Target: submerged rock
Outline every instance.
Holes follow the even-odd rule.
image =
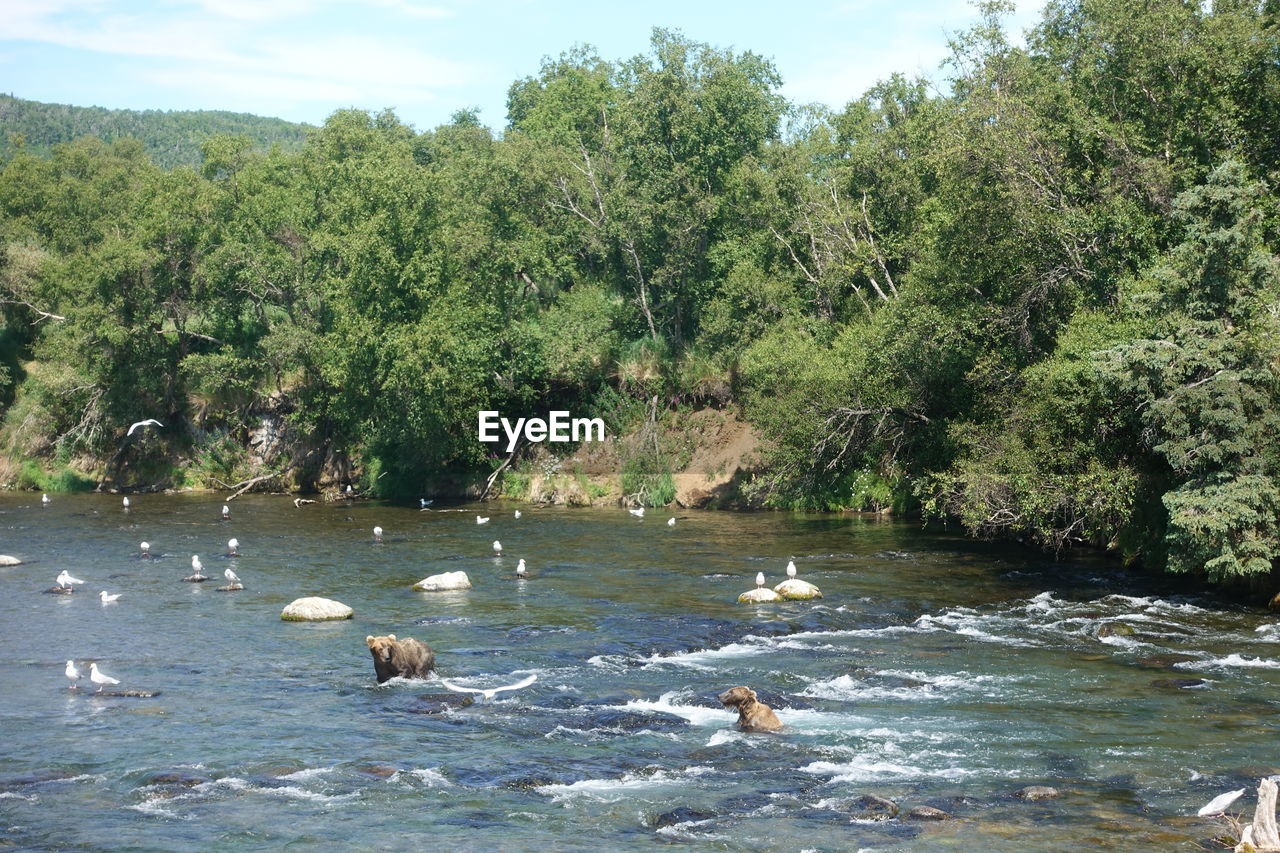
[[[822,598],[822,594],[817,586],[797,578],[790,578],[774,586],[774,591],[780,595],[783,600],[804,600]]]
[[[0,554],[0,567],[4,567],[21,565],[23,561],[13,556]]]
[[[863,819],[886,820],[896,817],[900,811],[898,804],[888,798],[875,794],[866,794],[854,801],[853,808],[858,817]]]
[[[1192,689],[1205,686],[1209,683],[1203,678],[1166,678],[1153,680],[1149,683],[1152,687],[1163,688],[1186,689]]]
[[[295,600],[285,607],[281,614],[281,619],[285,621],[313,621],[342,620],[352,618],[354,612],[352,608],[335,600],[319,597],[303,597]]]
[[[764,587],[760,587],[743,593],[736,599],[740,603],[754,603],[773,602],[783,600],[781,595],[773,590]]]
[[[1118,622],[1107,622],[1099,625],[1097,629],[1096,636],[1100,638],[1115,636],[1131,636],[1135,634],[1134,628],[1126,624]]]
[[[432,592],[437,591],[452,591],[469,589],[472,585],[466,573],[460,570],[430,576],[412,585],[415,590]]]
[[[1036,801],[1054,798],[1059,796],[1060,792],[1055,788],[1048,786],[1040,786],[1034,785],[1021,788],[1013,793],[1014,797],[1030,801]]]
[[[656,731],[670,731],[688,728],[689,723],[685,718],[661,711],[642,711],[609,709],[590,714],[585,728],[625,732],[633,732],[645,730]]]
[[[74,591],[74,587],[64,587],[55,585],[55,586],[43,591],[43,594],[50,594],[63,595],[72,594]]]
[[[928,806],[916,806],[907,811],[906,817],[908,820],[927,821],[943,821],[952,819],[951,815],[943,810]]]
[[[670,811],[657,815],[653,823],[654,828],[658,828],[676,825],[682,823],[692,823],[710,820],[716,817],[715,813],[699,811],[688,807],[679,807]]]
[[[408,712],[429,715],[441,715],[452,709],[470,706],[474,701],[471,696],[454,693],[444,694],[424,694],[417,697],[417,703],[408,708]]]

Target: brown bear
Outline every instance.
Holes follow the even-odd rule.
[[[738,726],[743,732],[773,732],[782,729],[782,724],[770,707],[759,701],[755,692],[744,686],[736,686],[720,694],[718,698],[725,707],[736,707],[739,713]]]
[[[380,637],[366,636],[366,642],[372,654],[378,683],[383,683],[394,677],[423,678],[434,668],[435,655],[431,648],[425,644],[413,638],[398,640],[394,634]]]

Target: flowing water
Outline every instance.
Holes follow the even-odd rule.
[[[55,496],[47,508],[29,495],[0,495],[0,551],[29,561],[0,572],[0,848],[179,850],[311,849],[620,850],[673,846],[696,850],[934,851],[1211,850],[1222,824],[1193,816],[1197,808],[1228,788],[1251,789],[1235,806],[1250,813],[1258,777],[1275,772],[1280,622],[1275,616],[1128,575],[1107,561],[1064,562],[917,528],[836,515],[685,513],[673,528],[658,510],[639,521],[620,509],[539,509],[492,505],[429,512],[368,502],[295,506],[288,497],[243,497],[223,522],[217,496],[136,495],[127,514],[115,496]],[[389,633],[430,643],[444,678],[487,687],[538,675],[532,687],[458,708],[437,677],[376,683],[364,636]],[[776,584],[789,557],[826,596],[818,601],[741,606],[734,601],[761,570]],[[778,735],[740,734],[714,695],[739,683],[756,689],[786,725]],[[352,621],[283,623],[280,609],[301,595],[333,597],[356,609]],[[952,821],[877,820],[859,800],[867,793],[947,811]],[[114,691],[159,691],[154,697],[95,696],[87,678],[73,691],[62,670],[68,657],[121,679]],[[430,574],[462,569],[473,579],[469,592],[415,593],[410,584]],[[86,583],[72,595],[43,594],[63,568]],[[1060,796],[1032,802],[1011,795],[1026,785],[1052,785]],[[200,554],[211,582],[185,584],[192,554]],[[227,566],[244,579],[244,591],[217,592]],[[511,580],[517,558],[527,559],[532,579]],[[137,559],[141,539],[163,558]],[[101,604],[99,589],[122,593],[117,603]],[[220,558],[234,535],[242,556]]]

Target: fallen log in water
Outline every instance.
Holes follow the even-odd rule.
[[[1277,828],[1276,814],[1277,784],[1271,778],[1261,780],[1258,791],[1258,799],[1253,822],[1242,829],[1239,842],[1234,849],[1235,853],[1277,853],[1280,849],[1280,833]]]

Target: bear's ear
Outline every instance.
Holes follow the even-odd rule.
[[[394,641],[397,639],[395,634],[390,634],[386,637],[390,640]]]
[[[369,634],[366,638],[367,645],[371,648],[374,646],[375,637]]]

